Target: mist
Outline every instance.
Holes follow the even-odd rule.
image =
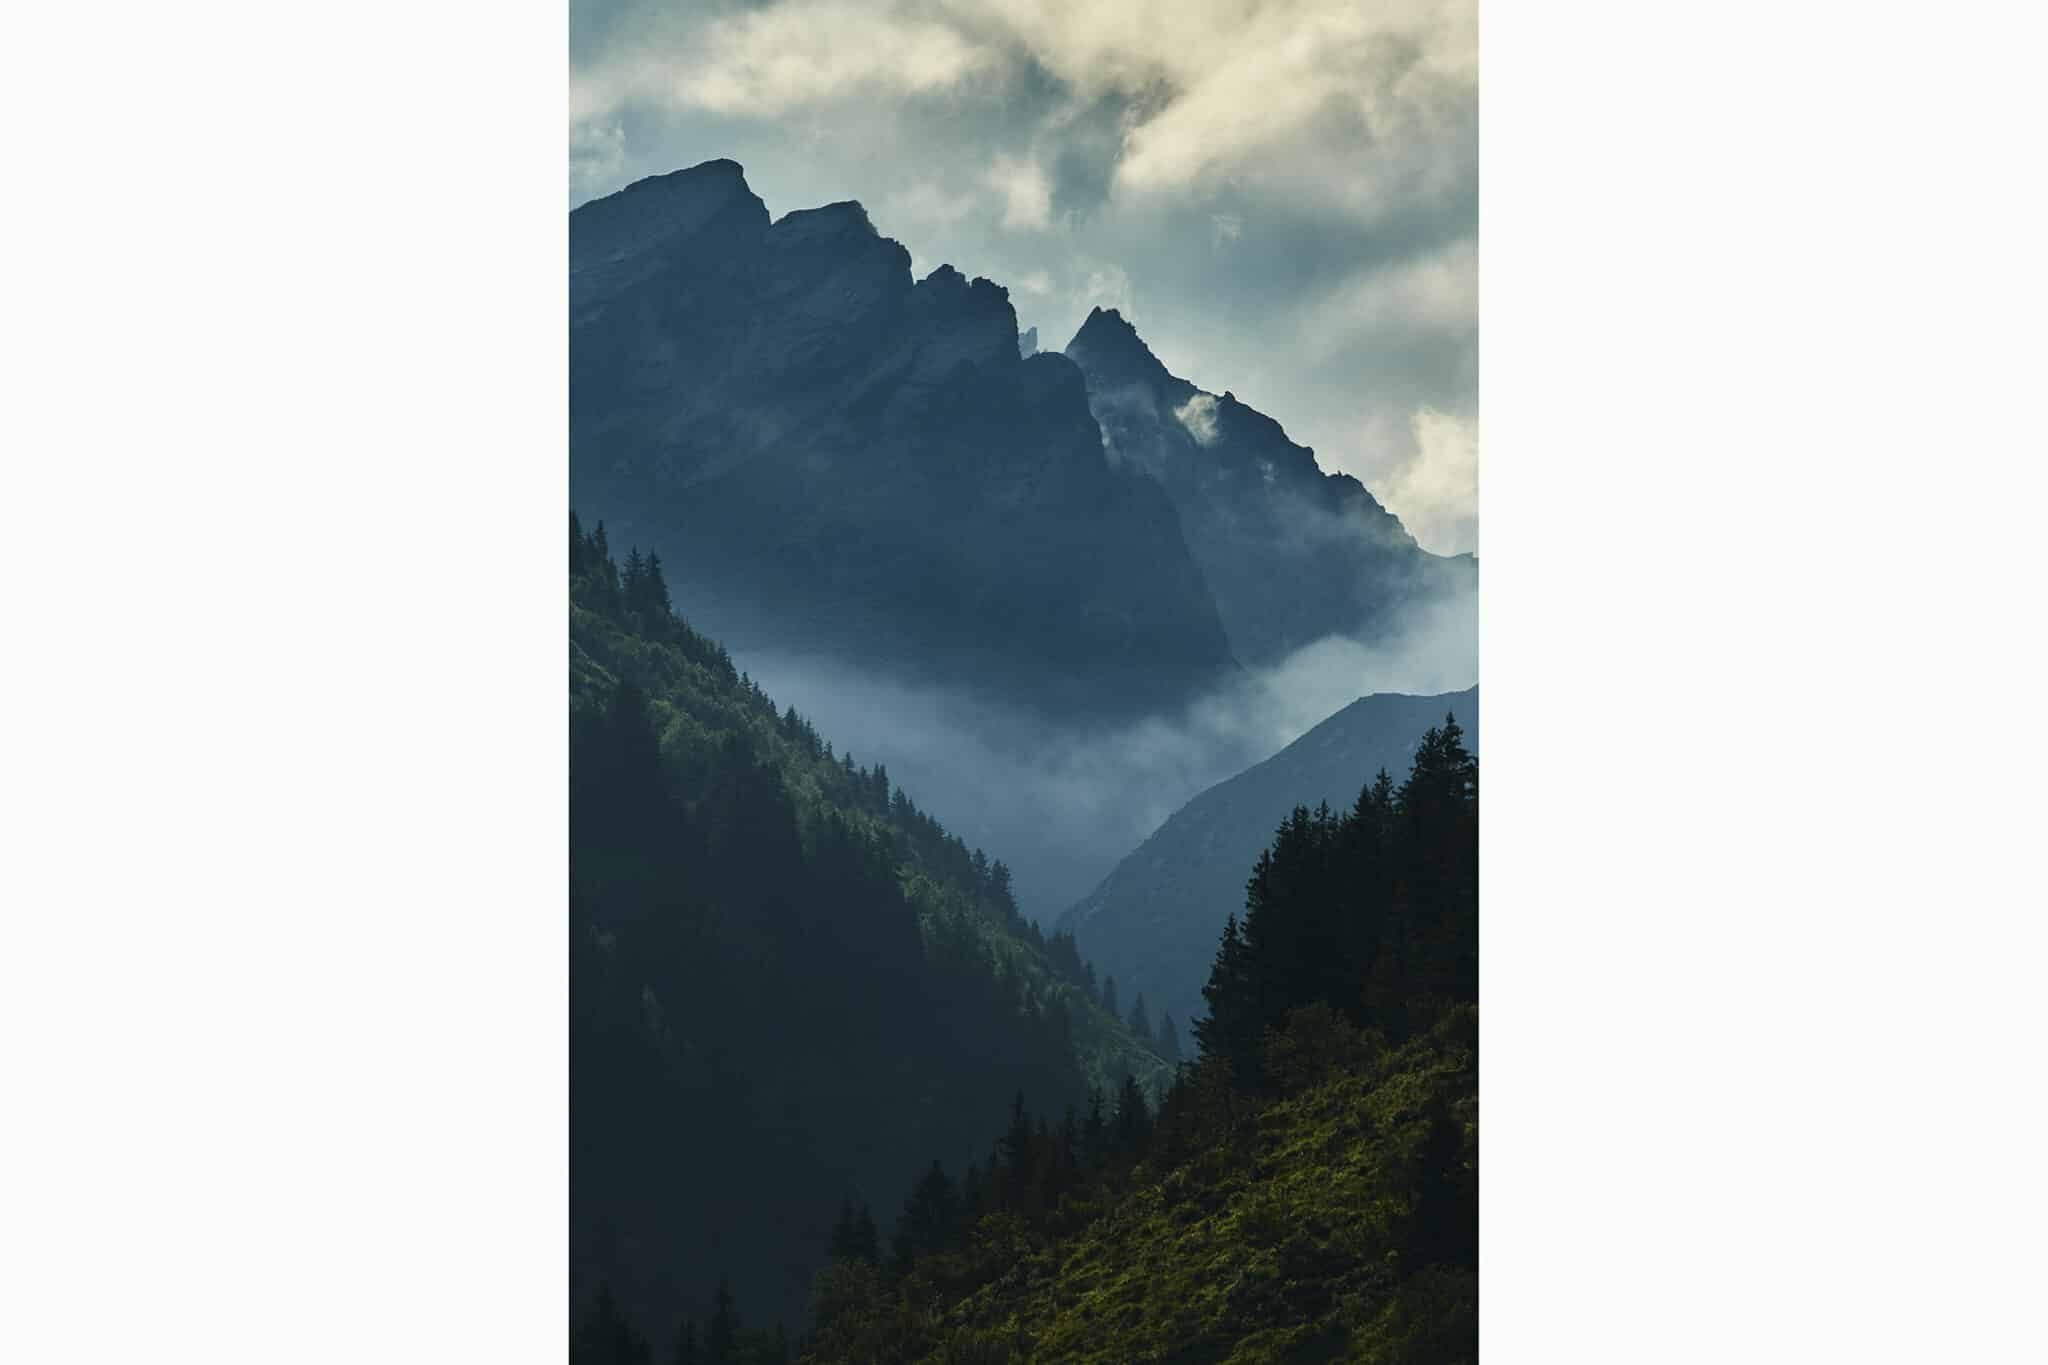
[[[879,761],[918,805],[967,842],[1010,864],[1021,910],[1048,927],[1172,814],[1198,793],[1266,759],[1360,696],[1376,692],[1431,694],[1468,688],[1477,681],[1476,605],[1469,593],[1413,609],[1387,641],[1369,645],[1343,636],[1328,636],[1173,713],[1111,728],[1077,716],[1071,726],[951,688],[855,668],[823,656],[771,651],[736,651],[735,658],[780,705],[793,705],[862,766]]]

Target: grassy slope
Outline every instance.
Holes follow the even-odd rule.
[[[1423,1036],[1359,1069],[1327,1079],[1244,1120],[1232,1139],[1163,1174],[1143,1166],[1119,1198],[1079,1231],[1035,1248],[1019,1229],[1006,1250],[992,1244],[1005,1230],[984,1223],[980,1254],[1007,1269],[963,1300],[898,1328],[917,1343],[903,1358],[942,1361],[1288,1362],[1292,1361],[1450,1362],[1468,1358],[1476,1337],[1477,1277],[1469,1268],[1416,1262],[1408,1221],[1444,1154],[1431,1152],[1432,1116],[1448,1107],[1462,1135],[1452,1162],[1477,1169],[1476,1011],[1466,1007]]]

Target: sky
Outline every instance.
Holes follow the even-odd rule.
[[[944,263],[1007,286],[1021,329],[1036,327],[1043,348],[1061,349],[1093,306],[1118,307],[1172,373],[1267,412],[1328,469],[1357,475],[1427,548],[1443,553],[1477,551],[1477,0],[706,0],[572,0],[569,199],[578,204],[642,178],[723,156],[738,161],[772,215],[851,198],[865,204],[876,227],[908,248],[918,277]]]

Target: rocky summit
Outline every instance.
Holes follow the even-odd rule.
[[[735,162],[715,161],[638,183],[571,212],[571,480],[573,501],[618,544],[658,552],[684,610],[737,649],[795,650],[959,685],[1070,715],[1132,715],[1180,704],[1237,672],[1222,622],[1166,490],[1145,469],[1110,458],[1079,365],[1059,353],[1024,354],[1006,289],[944,266],[914,281],[906,249],[878,233],[859,203],[833,204],[772,219]]]
[[[1472,555],[1440,556],[1425,551],[1360,482],[1345,474],[1325,474],[1311,449],[1293,443],[1276,421],[1227,393],[1213,395],[1168,372],[1118,310],[1094,309],[1065,350],[1086,375],[1090,405],[1113,463],[1143,470],[1168,490],[1189,546],[1215,598],[1236,657],[1251,666],[1275,663],[1295,650],[1334,634],[1371,643],[1396,635],[1419,608],[1471,613],[1477,563]]]

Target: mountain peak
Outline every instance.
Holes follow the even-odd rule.
[[[816,208],[793,210],[774,222],[771,232],[779,238],[786,240],[802,240],[847,235],[870,238],[880,237],[863,205],[857,201],[849,200],[827,204]]]
[[[613,203],[651,206],[657,202],[692,204],[718,202],[742,195],[753,197],[741,165],[729,159],[720,158],[670,172],[643,178],[592,204]]]
[[[1145,347],[1134,326],[1115,308],[1104,309],[1098,306],[1093,308],[1069,345],[1080,343],[1098,346],[1111,345]]]
[[[1093,309],[1066,348],[1066,354],[1080,364],[1093,382],[1117,384],[1140,382],[1160,387],[1171,381],[1171,375],[1146,345],[1134,327],[1117,309]]]

